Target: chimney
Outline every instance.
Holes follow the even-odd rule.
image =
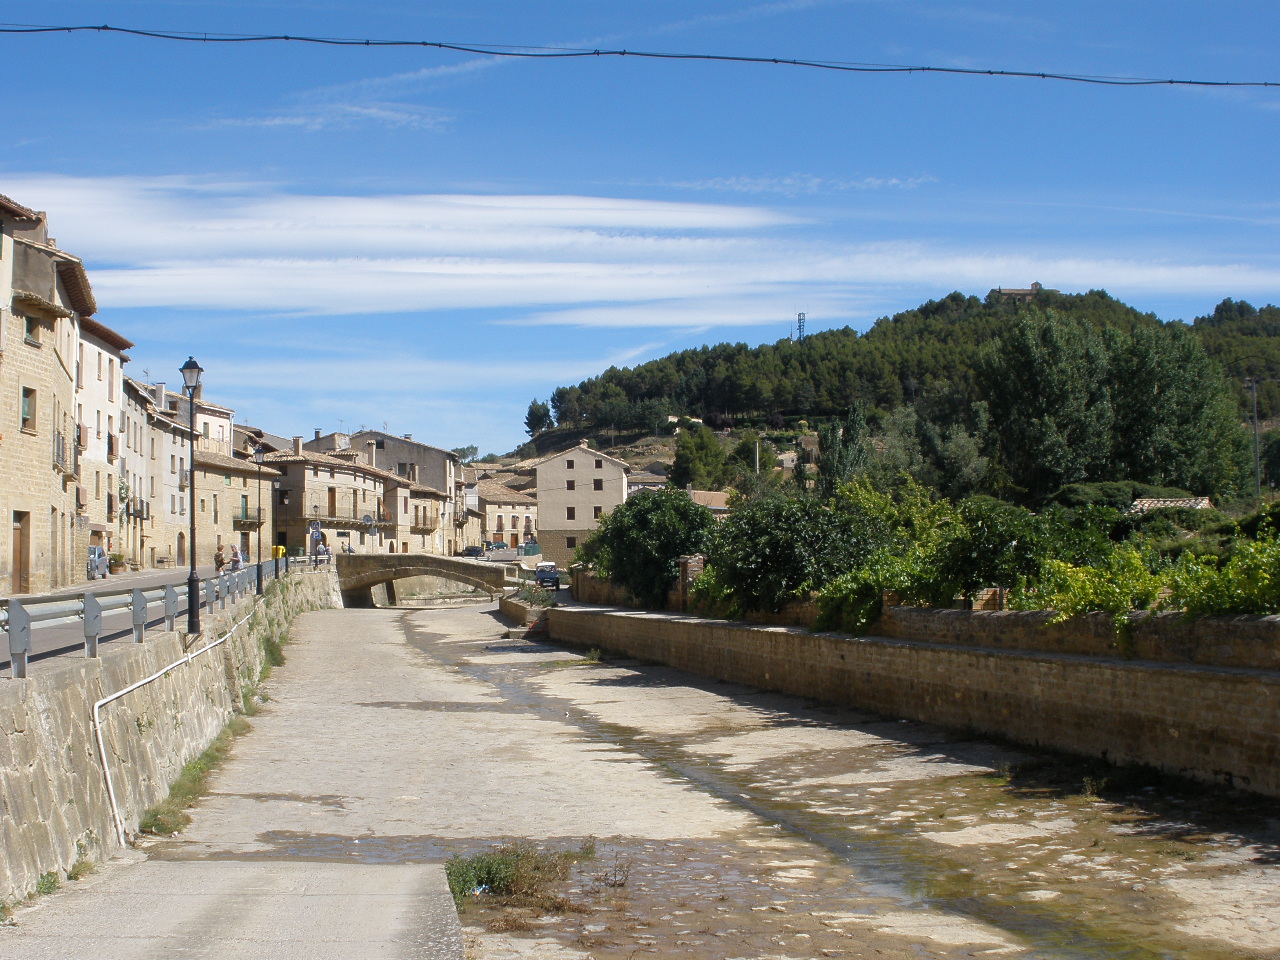
[[[321,439],[321,428],[314,428],[314,440],[317,441]]]
[[[375,456],[375,441],[369,439],[366,443],[368,451],[369,465],[372,467],[376,467]]]
[[[296,436],[292,438],[293,455],[300,456],[303,452],[303,441],[301,436]]]
[[[154,385],[154,390],[155,402],[157,409],[163,411],[167,409],[166,404],[166,386],[165,382],[159,382]]]
[[[410,441],[412,441],[413,438],[411,433],[405,433],[407,434],[403,434],[403,439]]]

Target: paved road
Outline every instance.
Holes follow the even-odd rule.
[[[468,954],[476,960],[587,960],[847,957],[1060,960],[1273,958],[1280,939],[1280,826],[1240,795],[1135,791],[1105,803],[1071,766],[922,725],[818,706],[631,661],[592,662],[554,646],[502,639],[505,628],[490,606],[443,610],[336,610],[307,614],[295,625],[287,663],[272,676],[268,702],[179,839],[147,843],[129,859],[15,912],[16,927],[0,930],[0,955],[9,960],[150,960],[187,957],[239,960],[459,958],[459,938],[439,866],[447,857],[523,837],[560,849],[577,849],[594,837],[595,851],[560,888],[568,911],[474,905],[463,915]]]

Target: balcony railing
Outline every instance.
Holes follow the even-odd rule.
[[[263,512],[260,508],[252,507],[243,507],[233,514],[233,526],[237,529],[242,529],[255,528],[261,526],[263,522]]]
[[[53,437],[53,444],[52,457],[53,465],[63,473],[65,477],[72,478],[78,475],[78,454],[73,443],[69,443],[69,438],[59,431],[55,431]]]

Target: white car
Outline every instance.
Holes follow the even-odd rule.
[[[109,558],[101,546],[92,545],[88,547],[87,579],[91,581],[108,576],[109,566]]]

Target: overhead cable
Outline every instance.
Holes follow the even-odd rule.
[[[575,59],[601,57],[778,65],[860,74],[908,74],[921,73],[1039,79],[1108,86],[1269,87],[1280,87],[1280,81],[1182,79],[1079,74],[1045,71],[884,64],[724,54],[663,52],[620,49],[516,46],[402,39],[349,38],[280,34],[240,34],[152,30],[101,25],[50,25],[0,24],[0,34],[111,33],[159,40],[215,44],[273,43],[281,42],[342,47],[417,47],[503,58],[540,59]]]

